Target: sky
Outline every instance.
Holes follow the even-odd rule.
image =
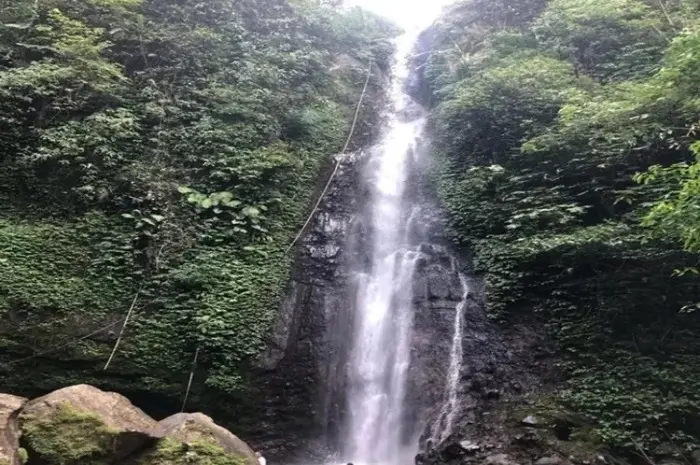
[[[345,4],[349,6],[360,6],[390,19],[408,31],[426,28],[437,18],[442,8],[447,5],[454,2],[456,0],[345,0]]]

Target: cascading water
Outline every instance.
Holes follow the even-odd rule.
[[[458,389],[463,357],[463,346],[462,342],[463,334],[463,320],[469,294],[469,288],[465,277],[459,274],[460,282],[463,292],[462,298],[455,310],[454,328],[451,351],[450,352],[450,362],[445,391],[445,400],[438,417],[431,430],[431,438],[434,444],[446,439],[452,432],[454,424],[454,420],[458,412]]]
[[[400,63],[393,74],[392,91],[393,108],[379,144],[371,149],[345,154],[325,187],[314,218],[302,239],[287,298],[276,320],[270,344],[258,367],[270,373],[266,378],[268,418],[260,430],[283,424],[274,434],[290,436],[281,445],[271,438],[265,446],[287,464],[411,465],[425,462],[448,437],[465,436],[465,421],[476,407],[474,388],[484,383],[478,378],[465,390],[461,384],[463,363],[469,363],[469,373],[493,372],[503,350],[480,309],[478,279],[465,279],[447,247],[434,189],[426,182],[428,161],[422,140],[425,111],[403,92],[404,87],[419,96],[421,88],[420,69],[409,71]],[[412,31],[399,40],[397,56],[400,62],[415,45],[422,50],[425,36],[414,42],[447,0],[345,0],[382,13]],[[373,66],[372,86],[385,84],[378,66]],[[468,284],[476,283],[471,300]]]
[[[397,66],[393,84],[393,100],[395,109],[382,142],[371,152],[370,175],[371,204],[369,209],[371,220],[372,241],[367,269],[358,271],[360,283],[357,288],[356,319],[348,376],[347,410],[349,414],[344,450],[346,457],[356,463],[389,465],[400,463],[403,451],[404,405],[406,378],[410,363],[410,343],[412,323],[412,286],[415,267],[421,254],[409,245],[411,210],[405,199],[406,181],[416,138],[421,132],[425,120],[421,117],[409,122],[399,117],[411,103],[410,98],[402,92],[403,82],[407,74],[403,66]],[[401,39],[398,45],[400,58],[411,49],[413,38],[408,36]]]
[[[416,145],[425,123],[424,112],[403,90],[409,74],[404,62],[426,24],[424,19],[436,17],[440,7],[446,0],[419,3],[372,0],[350,0],[351,4],[363,4],[398,21],[410,31],[396,41],[398,59],[393,74],[391,93],[393,108],[381,142],[369,151],[364,180],[370,195],[360,220],[367,239],[360,240],[360,250],[354,251],[362,257],[350,271],[356,276],[352,333],[348,334],[351,342],[347,359],[347,378],[344,382],[345,413],[340,429],[340,453],[344,461],[362,465],[409,465],[418,449],[418,436],[423,426],[414,411],[405,412],[411,357],[415,306],[413,286],[419,265],[426,262],[423,227],[416,218],[419,207],[414,204],[415,196],[408,187],[419,151]],[[447,393],[451,407],[455,405],[461,358],[461,315],[463,308],[457,308],[455,328]]]

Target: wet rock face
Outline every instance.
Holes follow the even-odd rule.
[[[569,465],[573,463],[591,463],[591,457],[578,455],[572,458],[566,446],[568,434],[557,435],[557,428],[564,428],[567,422],[541,418],[530,400],[532,396],[543,388],[545,375],[550,371],[546,339],[542,332],[527,325],[515,325],[505,330],[494,325],[487,320],[483,312],[483,303],[477,295],[469,303],[465,314],[463,346],[463,365],[460,375],[458,413],[452,434],[443,441],[430,442],[430,431],[425,430],[421,443],[421,450],[416,458],[416,463],[422,465],[454,464],[467,465]],[[465,443],[472,445],[471,452],[467,453],[458,446]]]
[[[303,236],[287,296],[277,317],[267,350],[257,364],[255,378],[259,381],[254,388],[261,396],[249,401],[259,408],[255,426],[245,427],[246,437],[272,461],[297,457],[307,460],[324,459],[323,454],[335,450],[345,414],[347,363],[351,349],[357,277],[353,270],[365,269],[372,244],[371,229],[364,221],[370,189],[365,176],[369,159],[367,155],[359,154],[345,160],[332,182],[310,226]],[[406,437],[418,435],[436,403],[441,403],[448,364],[455,310],[462,296],[462,288],[452,258],[443,246],[432,245],[441,220],[433,207],[413,209],[412,241],[422,255],[414,280],[415,318],[407,399],[407,424],[415,425],[415,430],[408,429]],[[422,195],[419,176],[412,176],[408,190],[411,196],[406,202],[420,204]],[[418,160],[414,160],[414,173],[420,168]]]
[[[509,428],[510,423],[517,424],[529,415],[525,414],[513,421],[509,409],[527,404],[529,395],[542,387],[545,374],[549,371],[547,342],[541,325],[533,328],[532,322],[517,324],[505,329],[490,321],[485,314],[485,294],[483,281],[470,273],[471,263],[468,254],[456,258],[453,250],[446,246],[442,234],[443,221],[433,196],[420,171],[413,174],[414,202],[423,206],[417,216],[424,243],[419,248],[426,258],[417,271],[414,284],[415,310],[411,374],[407,393],[408,410],[414,412],[418,424],[423,426],[419,441],[420,450],[415,462],[422,465],[461,463],[508,465],[531,463],[543,457],[551,457],[557,454],[540,438],[527,444],[518,443],[515,436],[524,432]],[[458,398],[451,435],[443,441],[435,437],[435,425],[445,398],[445,390],[456,310],[463,296],[458,272],[464,274],[469,292],[464,305],[462,323],[462,361],[457,392]],[[538,431],[531,425],[521,425],[520,429]]]
[[[349,254],[356,248],[349,245],[350,240],[361,240],[364,228],[357,222],[356,214],[365,193],[359,178],[365,158],[362,154],[353,154],[345,157],[305,234],[301,240],[287,295],[277,316],[267,349],[257,364],[254,375],[257,382],[254,389],[260,396],[249,402],[256,405],[255,425],[245,428],[248,439],[271,460],[288,460],[296,456],[308,457],[314,453],[322,455],[323,445],[312,441],[320,437],[333,437],[338,427],[344,406],[345,361],[342,355],[348,352],[349,337],[338,337],[352,328],[352,313],[349,309],[353,298],[351,264],[362,257]]]
[[[404,108],[399,111],[397,115],[399,120],[403,122],[408,122],[413,121],[425,115],[425,109],[416,102],[409,102]]]
[[[414,277],[414,319],[411,350],[411,364],[408,379],[406,403],[406,412],[411,415],[406,421],[422,430],[434,410],[439,409],[444,399],[445,381],[448,374],[456,309],[462,298],[463,292],[458,273],[454,267],[452,258],[443,247],[425,244],[419,248],[424,256],[423,266],[418,268]],[[412,431],[413,435],[422,433],[420,431]]]
[[[513,327],[506,334],[490,322],[484,312],[483,283],[469,274],[469,257],[455,258],[443,236],[443,219],[427,180],[427,160],[420,140],[417,149],[412,156],[405,196],[409,247],[421,254],[413,278],[413,328],[411,336],[411,361],[406,389],[404,440],[410,445],[418,436],[421,450],[417,462],[429,465],[473,458],[496,465],[510,465],[508,439],[501,424],[507,423],[505,417],[494,422],[490,415],[492,407],[527,394],[539,384],[539,371],[533,355],[542,344],[541,334],[526,327]],[[256,406],[252,423],[242,426],[247,438],[273,462],[302,460],[308,463],[329,461],[327,456],[336,450],[345,414],[347,367],[354,324],[356,270],[366,269],[372,244],[372,228],[366,222],[370,189],[365,175],[368,168],[368,155],[359,154],[344,161],[299,245],[295,267],[286,298],[278,314],[267,350],[255,366],[251,395],[245,401]],[[465,296],[459,274],[466,275],[470,292],[462,310],[462,367],[459,373],[458,398],[453,434],[443,442],[435,443],[434,426],[446,398],[446,387],[457,307]],[[414,118],[420,113],[409,106],[402,117]],[[538,451],[539,457],[548,456],[547,451]]]
[[[366,269],[372,242],[372,228],[364,223],[370,189],[365,175],[369,157],[361,154],[344,160],[302,241],[286,299],[278,314],[268,347],[256,367],[254,392],[259,396],[246,400],[257,407],[254,424],[244,427],[247,438],[271,460],[325,460],[324,454],[335,449],[345,413],[347,365],[352,337],[356,277],[352,270]],[[406,198],[409,246],[420,253],[413,280],[413,329],[411,337],[411,361],[406,389],[405,440],[409,443],[422,434],[422,445],[424,450],[437,414],[444,403],[456,313],[464,293],[460,277],[469,267],[468,260],[457,261],[445,243],[442,233],[443,220],[426,179],[426,160],[419,140],[409,173]],[[508,366],[513,355],[484,314],[479,281],[473,278],[468,284],[471,291],[463,313],[463,351],[464,361],[459,390],[460,405],[457,426],[474,423],[476,404],[501,398],[512,380],[519,379]],[[416,118],[417,113],[403,116]],[[526,379],[515,384],[528,384]]]
[[[431,91],[426,84],[424,77],[425,72],[432,47],[439,33],[438,28],[432,26],[421,33],[415,46],[413,52],[413,57],[411,61],[410,72],[405,85],[405,91],[418,102],[427,107],[429,106],[431,97]]]

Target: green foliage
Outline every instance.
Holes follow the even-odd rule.
[[[688,359],[677,357],[662,361],[654,361],[643,355],[620,350],[611,350],[603,359],[591,357],[587,361],[596,364],[596,370],[577,367],[572,370],[576,377],[569,387],[560,393],[560,399],[583,414],[596,419],[598,426],[595,431],[596,438],[603,443],[613,444],[637,451],[652,450],[662,442],[670,441],[683,453],[692,451],[696,446],[696,440],[687,424],[693,422],[700,406],[697,380],[699,375]],[[601,370],[606,376],[598,375]]]
[[[243,391],[248,368],[262,347],[289,277],[290,259],[283,253],[305,219],[315,194],[318,176],[345,142],[370,62],[374,70],[351,147],[358,147],[374,136],[385,92],[379,70],[387,71],[396,27],[360,9],[341,10],[325,2],[298,0],[167,2],[152,0],[51,0],[14,2],[0,11],[0,316],[10,323],[0,330],[0,374],[7,389],[32,394],[70,383],[91,382],[102,387],[179,398],[195,351],[200,348],[198,374],[191,398],[195,401]],[[119,326],[133,301],[133,315],[108,374],[101,371]],[[28,356],[46,352],[36,366],[14,363]],[[85,340],[75,340],[95,330],[97,334]]]
[[[676,238],[682,241],[684,250],[695,253],[700,252],[700,230],[698,226],[700,222],[700,215],[696,206],[700,203],[700,164],[696,160],[693,164],[680,163],[665,167],[658,165],[650,167],[648,172],[638,174],[636,179],[643,184],[649,184],[654,183],[673,186],[669,192],[649,210],[642,220],[642,224],[650,229],[654,236],[669,238]],[[700,156],[700,143],[696,142],[690,147],[696,154]]]
[[[21,465],[26,465],[29,459],[28,453],[26,449],[21,447],[20,447],[17,452],[19,460]]]
[[[572,61],[576,67],[588,75],[602,80],[625,79],[642,76],[654,70],[665,45],[665,36],[662,31],[667,25],[651,8],[640,1],[630,0],[587,0],[583,1],[563,0],[554,0],[536,21],[533,30],[543,46]]]
[[[91,243],[101,240],[98,234],[110,227],[103,220],[90,218],[92,224],[48,223],[32,223],[20,221],[0,220],[0,262],[2,266],[0,285],[1,292],[0,305],[4,308],[28,313],[24,318],[30,318],[37,326],[44,319],[50,319],[57,323],[60,319],[88,309],[93,316],[98,317],[108,312],[114,305],[113,300],[119,296],[127,282],[120,282],[117,276],[111,276],[109,280],[94,281],[105,271],[101,267],[103,258],[92,257]],[[108,253],[120,252],[103,250]]]
[[[69,404],[65,403],[56,407],[50,415],[38,417],[24,413],[19,416],[19,424],[26,442],[33,456],[39,457],[43,463],[51,465],[71,465],[81,463],[96,463],[112,451],[117,432],[106,427],[100,419],[92,414],[80,411]]]
[[[451,11],[423,37],[428,51],[418,62],[423,80],[420,96],[434,105],[430,123],[434,142],[433,176],[446,212],[448,232],[457,246],[472,249],[475,272],[486,274],[489,316],[505,324],[523,319],[541,322],[558,345],[563,372],[568,380],[556,395],[557,401],[589,419],[595,427],[586,436],[622,453],[652,453],[661,443],[671,443],[679,452],[697,448],[697,444],[700,323],[696,310],[700,282],[696,276],[698,244],[698,171],[696,134],[700,45],[697,26],[700,12],[684,2],[584,1],[553,0],[535,5],[509,2],[510,9],[493,9],[477,1],[465,2]]]
[[[575,77],[569,64],[544,57],[535,56],[524,59],[517,59],[507,65],[491,68],[467,81],[461,81],[452,91],[451,98],[440,104],[435,113],[435,128],[437,136],[453,135],[439,139],[450,142],[446,149],[454,153],[470,154],[477,164],[499,164],[505,156],[509,156],[512,146],[524,138],[541,132],[548,122],[554,119],[565,93],[574,86]],[[463,127],[465,119],[471,123]],[[479,145],[487,140],[489,145]],[[478,121],[485,121],[482,126]]]

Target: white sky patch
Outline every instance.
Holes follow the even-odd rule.
[[[360,6],[383,16],[393,21],[406,30],[407,34],[415,33],[427,27],[438,18],[442,8],[456,0],[345,0],[346,6]]]

